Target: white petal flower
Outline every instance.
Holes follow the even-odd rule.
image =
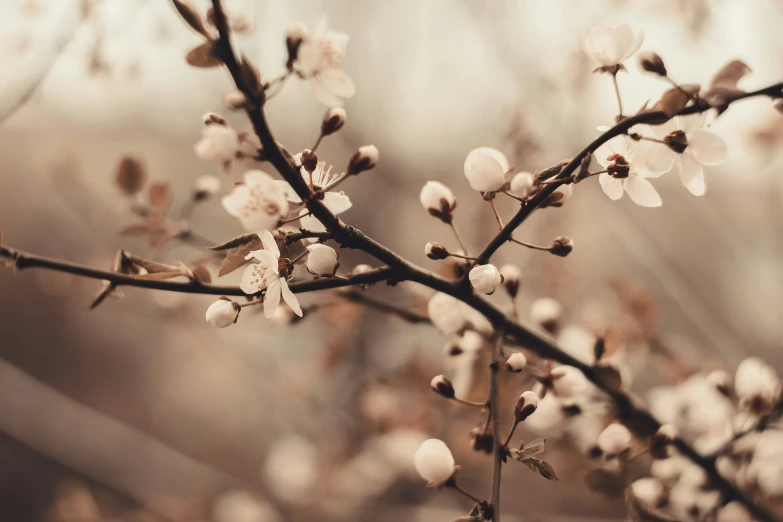
[[[206,312],[206,321],[216,328],[225,328],[235,323],[241,309],[239,304],[225,297],[222,297],[209,306]]]
[[[641,148],[631,144],[626,136],[618,136],[601,145],[595,152],[596,159],[608,172],[599,175],[599,183],[602,189],[611,200],[619,200],[626,192],[633,202],[644,207],[657,207],[662,204],[661,199],[656,190],[646,178],[653,176],[646,169],[646,164],[639,156]]]
[[[621,453],[630,447],[631,438],[631,434],[627,427],[618,423],[612,423],[603,430],[598,438],[598,445],[605,455],[610,456],[615,456]]]
[[[309,184],[312,176],[312,184],[315,191],[322,191],[328,189],[328,187],[339,179],[341,175],[332,173],[332,166],[327,166],[326,162],[318,162],[315,169],[311,175],[303,166],[299,169],[304,180]],[[342,192],[330,191],[324,193],[323,203],[335,216],[353,207],[349,197]],[[306,207],[301,210],[302,217],[300,219],[301,224],[304,229],[317,232],[325,232],[326,228],[318,219],[310,215],[303,215],[308,213]],[[289,199],[294,202],[302,202],[298,196],[289,194]],[[298,154],[294,157],[297,164],[301,165],[301,154]]]
[[[583,31],[581,35],[581,42],[583,50],[588,57],[604,67],[609,68],[619,65],[639,50],[643,40],[643,34],[641,30],[636,36],[628,25],[621,25],[617,27],[594,27]]]
[[[415,467],[420,476],[432,485],[437,485],[445,483],[452,475],[455,470],[455,462],[452,453],[444,442],[438,439],[429,439],[424,441],[416,452],[414,458]]]
[[[235,185],[230,194],[222,198],[222,205],[229,214],[239,219],[242,226],[249,231],[266,230],[276,228],[280,219],[288,213],[289,203],[280,181],[273,179],[270,175],[258,170],[248,170],[244,176],[244,183]]]
[[[456,198],[450,189],[443,184],[437,181],[428,181],[421,190],[420,195],[420,201],[423,207],[433,216],[443,219],[449,219],[452,211],[456,205]]]
[[[267,229],[258,234],[265,249],[251,252],[247,255],[246,259],[254,258],[260,262],[251,264],[245,268],[240,284],[242,291],[250,295],[264,290],[264,313],[267,318],[273,317],[282,298],[298,316],[302,317],[302,311],[296,298],[288,286],[287,278],[292,267],[287,259],[284,264],[280,262],[280,252],[272,235]]]
[[[777,403],[781,394],[781,381],[775,369],[758,357],[748,357],[739,364],[735,377],[735,392],[742,406],[756,413],[765,413]]]
[[[194,185],[194,198],[198,200],[202,200],[213,196],[221,190],[222,184],[221,180],[217,176],[211,175],[202,175],[197,178]]]
[[[559,322],[563,313],[563,307],[558,301],[552,298],[547,297],[537,299],[531,304],[530,311],[531,318],[533,322],[538,324],[547,329]]]
[[[468,326],[482,333],[489,333],[492,331],[491,324],[482,314],[463,302],[445,293],[438,292],[430,298],[427,309],[429,318],[440,332],[446,335],[451,335]]]
[[[643,478],[635,481],[631,484],[631,491],[634,497],[648,507],[657,507],[657,505],[665,496],[664,484],[659,480],[655,478]]]
[[[573,398],[584,394],[590,388],[590,384],[582,372],[572,366],[562,365],[551,370],[552,384],[552,389],[557,397],[562,398]]]
[[[295,67],[302,77],[311,81],[318,100],[330,107],[342,106],[344,98],[351,98],[355,93],[355,86],[353,82],[343,69],[343,62],[349,37],[345,34],[327,30],[327,20],[324,18],[307,32],[300,34],[301,44],[299,45]]]
[[[217,161],[223,163],[231,162],[235,158],[240,146],[240,141],[237,132],[232,128],[228,126],[215,123],[205,125],[202,131],[202,138],[194,145],[194,151],[197,157],[203,161]]]
[[[496,266],[489,264],[484,265],[478,265],[471,269],[469,273],[469,279],[473,288],[480,292],[487,294],[491,294],[502,281],[502,277]]]
[[[500,190],[505,183],[505,176],[509,170],[509,165],[505,156],[500,152],[494,149],[487,147],[481,147],[471,151],[466,158],[464,165],[464,172],[472,189],[481,192],[492,192]]]
[[[512,354],[507,358],[505,362],[505,366],[509,371],[516,372],[521,372],[525,367],[527,363],[527,360],[523,353],[518,352]]]
[[[519,172],[513,176],[510,182],[510,187],[509,189],[512,194],[520,198],[526,198],[532,193],[534,186],[534,178],[532,174],[528,172]]]
[[[333,277],[339,265],[337,251],[329,246],[318,243],[307,246],[309,252],[306,265],[309,272],[316,275]]]

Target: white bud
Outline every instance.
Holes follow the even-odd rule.
[[[484,265],[478,265],[471,269],[469,273],[469,279],[473,288],[482,293],[489,294],[495,291],[496,287],[502,283],[502,277],[499,271],[494,265],[488,264]]]
[[[338,107],[328,110],[323,117],[321,131],[322,135],[327,136],[337,132],[345,123],[347,116],[345,109]]]
[[[532,193],[534,186],[534,178],[532,174],[528,172],[519,172],[512,177],[510,184],[510,192],[514,195],[520,198],[526,198]]]
[[[371,266],[367,264],[359,264],[354,267],[351,271],[352,275],[356,275],[368,272],[372,270]]]
[[[442,375],[438,375],[432,379],[430,385],[432,389],[441,395],[447,398],[453,398],[455,394],[454,388],[452,384],[446,377]]]
[[[664,499],[665,495],[664,485],[660,480],[653,478],[642,478],[633,482],[631,486],[631,491],[634,497],[644,504],[650,507],[656,507]]]
[[[221,190],[222,182],[218,177],[211,175],[202,175],[197,178],[194,185],[194,190],[193,197],[198,201],[206,199],[215,195]]]
[[[472,189],[481,192],[494,192],[500,190],[505,183],[505,176],[509,169],[509,165],[507,159],[500,151],[487,147],[481,147],[471,151],[467,156],[464,165],[464,173]]]
[[[428,181],[423,187],[420,193],[420,201],[424,208],[432,215],[442,220],[447,223],[451,221],[452,212],[456,205],[456,199],[451,190],[442,183],[435,181]]]
[[[539,398],[537,394],[532,391],[525,391],[519,397],[514,410],[516,422],[522,422],[535,412],[539,403]]]
[[[429,258],[435,260],[440,260],[445,259],[449,256],[449,252],[446,248],[439,244],[434,242],[428,242],[425,246],[425,255]]]
[[[211,124],[205,126],[202,131],[202,138],[194,147],[194,151],[197,157],[203,161],[219,161],[223,162],[233,160],[238,152],[240,145],[239,136],[235,130],[225,125],[217,124]]]
[[[748,357],[739,364],[736,372],[734,385],[736,394],[740,401],[741,406],[757,414],[768,413],[779,399],[781,391],[781,382],[775,370],[760,358],[756,357]]]
[[[599,436],[597,442],[599,447],[607,457],[614,457],[625,451],[630,447],[631,439],[631,433],[624,425],[617,423],[612,423],[603,430]]]
[[[672,440],[678,436],[678,430],[676,426],[672,424],[663,424],[656,433],[659,436],[667,440]]]
[[[306,265],[308,271],[315,275],[329,277],[334,276],[339,265],[338,258],[338,254],[335,249],[323,244],[316,243],[308,246],[307,249],[309,252]]]
[[[582,394],[586,392],[590,385],[589,382],[579,369],[565,365],[556,367],[550,372],[553,392],[560,398],[571,398]]]
[[[505,364],[506,370],[517,373],[522,371],[525,367],[527,363],[527,360],[523,353],[518,352],[512,354],[506,359]]]
[[[532,321],[549,331],[552,331],[556,329],[563,313],[563,307],[558,301],[552,298],[546,297],[537,299],[531,304],[530,313]]]
[[[347,170],[347,175],[355,175],[372,169],[376,166],[379,156],[379,152],[376,146],[372,145],[366,145],[359,147],[350,160]]]
[[[500,273],[503,279],[503,283],[507,291],[511,297],[515,297],[518,293],[522,275],[520,270],[515,265],[507,264],[500,267]]]
[[[240,305],[226,297],[222,297],[207,308],[206,315],[206,321],[210,323],[213,327],[220,328],[224,328],[233,324],[237,321],[239,313],[241,309]]]
[[[444,483],[451,478],[455,470],[455,463],[452,453],[444,442],[438,439],[429,439],[424,441],[416,452],[414,458],[415,467],[420,476],[430,484],[435,485],[439,485]]]
[[[223,102],[228,108],[236,110],[244,107],[246,103],[246,97],[242,91],[234,90],[224,93],[223,98]]]

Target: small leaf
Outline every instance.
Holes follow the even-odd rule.
[[[193,273],[185,264],[180,261],[176,261],[176,267],[180,274],[186,277],[191,280],[195,280],[195,277]]]
[[[680,88],[672,88],[665,92],[657,103],[652,107],[651,111],[661,111],[670,119],[679,113],[688,103],[693,98]]]
[[[206,284],[210,284],[212,280],[211,273],[204,265],[200,265],[195,268],[192,272],[196,280],[201,283]]]
[[[119,234],[123,236],[136,236],[154,234],[158,234],[164,232],[165,228],[159,220],[150,218],[141,220],[128,225],[120,230]]]
[[[724,104],[726,100],[745,92],[737,87],[738,82],[745,76],[751,72],[750,67],[740,60],[733,60],[722,67],[715,75],[710,82],[704,96],[710,103],[718,105]]]
[[[146,270],[150,273],[160,273],[180,270],[178,268],[178,267],[149,260],[140,257],[125,253],[126,259],[136,265]]]
[[[137,158],[126,156],[120,159],[115,169],[115,180],[120,189],[128,196],[133,196],[141,190],[145,182],[146,175],[144,166]]]
[[[520,460],[533,457],[542,453],[545,451],[546,438],[539,438],[534,440],[523,445],[519,452]]]
[[[245,257],[252,251],[260,249],[262,245],[260,239],[257,237],[247,245],[231,249],[228,253],[226,257],[223,261],[219,270],[218,276],[221,277],[230,273],[245,265],[246,261]]]
[[[221,66],[223,62],[215,53],[215,42],[208,41],[192,49],[187,53],[186,58],[187,63],[192,66],[198,68],[212,68]]]
[[[203,17],[194,3],[190,0],[173,0],[173,3],[178,12],[189,26],[204,36],[209,38],[211,37],[206,25]]]
[[[168,182],[154,182],[150,184],[148,196],[151,208],[155,212],[159,214],[163,214],[167,211],[173,200],[173,195],[171,187]]]
[[[524,460],[521,462],[536,472],[547,480],[555,481],[559,480],[552,465],[546,461],[533,457]]]
[[[213,246],[209,247],[209,249],[215,251],[219,251],[226,250],[246,245],[253,241],[254,239],[258,239],[258,233],[248,233],[240,236],[235,237],[223,243]]]
[[[166,280],[171,279],[177,277],[182,277],[183,273],[179,270],[170,271],[149,273],[137,276],[137,279],[148,280]]]
[[[619,391],[622,387],[622,377],[617,369],[609,365],[599,365],[594,367],[594,377],[599,384],[606,389],[613,391]]]
[[[624,495],[625,488],[622,477],[619,474],[610,472],[600,468],[597,468],[590,471],[585,475],[584,480],[585,484],[591,491],[602,494],[611,498],[620,498]]]

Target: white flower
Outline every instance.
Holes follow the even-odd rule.
[[[311,80],[314,90],[319,101],[330,107],[341,106],[344,98],[351,98],[355,92],[355,86],[353,82],[343,69],[343,61],[349,39],[347,34],[327,30],[327,20],[323,18],[307,32],[300,35],[302,39],[297,52],[296,70],[306,79]]]
[[[420,195],[420,201],[422,205],[430,214],[443,220],[450,220],[452,211],[456,205],[456,199],[451,190],[443,184],[437,181],[428,181],[421,190]]]
[[[663,483],[659,480],[655,478],[642,478],[635,481],[631,484],[631,491],[634,497],[644,504],[650,507],[657,507],[658,503],[665,498],[665,492]]]
[[[235,185],[231,193],[222,198],[223,207],[229,214],[239,219],[242,226],[248,231],[266,230],[276,228],[280,219],[288,213],[289,205],[283,181],[273,179],[270,175],[258,170],[248,170],[244,176],[244,183]]]
[[[467,156],[464,165],[464,172],[472,189],[481,192],[494,192],[500,190],[505,183],[505,176],[509,170],[509,164],[506,158],[500,151],[487,147],[481,147],[471,151]]]
[[[444,483],[451,477],[455,470],[455,462],[452,453],[444,442],[438,439],[429,439],[424,441],[416,452],[414,458],[415,467],[420,476],[432,485],[439,485]]]
[[[309,252],[306,265],[308,271],[316,275],[333,277],[339,265],[338,258],[338,254],[336,250],[326,245],[317,243],[308,246],[307,249]]]
[[[512,354],[507,358],[505,362],[505,366],[509,371],[516,372],[521,372],[525,367],[527,363],[527,360],[523,353],[518,352]]]
[[[621,199],[625,190],[634,203],[644,207],[657,207],[662,204],[661,199],[653,185],[644,178],[656,177],[660,175],[649,172],[640,163],[639,154],[642,149],[629,144],[629,139],[624,136],[618,136],[601,145],[595,152],[595,157],[600,165],[610,172],[599,174],[599,182],[606,195],[613,200]]]
[[[557,300],[547,297],[537,299],[531,304],[530,313],[532,321],[549,330],[556,326],[563,314],[563,307]]]
[[[610,456],[615,456],[621,453],[630,447],[631,438],[631,434],[627,427],[618,423],[612,423],[602,431],[598,438],[598,445],[605,455]]]
[[[211,123],[203,127],[202,134],[202,138],[194,145],[194,151],[197,157],[203,161],[217,161],[224,164],[229,163],[235,158],[240,146],[240,141],[237,132],[229,126],[216,123]]]
[[[482,333],[490,333],[492,329],[491,325],[487,319],[479,312],[473,308],[459,300],[445,293],[438,292],[431,297],[427,307],[428,315],[435,327],[445,335],[449,335],[457,332],[464,327],[468,326]]]
[[[741,405],[756,413],[766,413],[776,404],[780,397],[781,391],[781,382],[775,370],[760,358],[756,357],[748,357],[739,364],[735,377],[735,391]]]
[[[721,137],[709,131],[702,130],[704,119],[703,113],[685,116],[679,116],[662,125],[651,127],[653,131],[667,142],[668,146],[659,146],[645,155],[646,165],[650,171],[663,173],[668,171],[676,164],[681,181],[685,188],[694,195],[699,196],[704,194],[706,190],[703,170],[703,166],[714,166],[724,162],[727,154],[727,145]]]
[[[194,198],[198,200],[202,200],[213,196],[219,192],[222,186],[222,182],[217,176],[211,175],[202,175],[197,178],[194,185]]]
[[[240,305],[226,297],[222,297],[209,306],[206,312],[206,321],[216,328],[225,328],[235,323],[238,318],[239,313],[241,309]]]
[[[318,162],[312,174],[312,184],[315,191],[325,190],[340,178],[340,174],[333,174],[331,165],[327,167],[326,162]],[[351,208],[352,204],[349,197],[342,192],[326,191],[323,198],[324,205],[335,215],[339,214]],[[304,229],[317,232],[325,232],[326,228],[318,219],[310,215],[303,215],[300,219],[301,224]],[[310,185],[311,175],[304,167],[300,167],[300,172],[306,182]],[[301,199],[295,194],[288,192],[288,198],[295,203],[300,203]],[[301,166],[301,152],[293,157],[297,164]],[[302,208],[301,214],[305,214],[308,212],[306,208]],[[279,181],[281,184],[286,182]]]
[[[280,252],[273,236],[267,229],[258,234],[265,249],[250,252],[245,259],[255,258],[260,263],[254,263],[245,268],[240,284],[242,291],[249,295],[264,290],[264,313],[267,318],[272,317],[279,306],[281,298],[287,303],[298,316],[302,317],[302,311],[296,298],[288,286],[287,278],[292,268],[287,259],[285,264],[280,262]]]
[[[519,172],[512,177],[510,183],[510,187],[509,189],[512,194],[520,198],[526,198],[532,193],[534,186],[534,178],[532,174],[528,172]]]
[[[564,365],[555,368],[551,370],[552,386],[555,395],[561,398],[572,398],[584,394],[590,386],[589,382],[579,369],[570,366]]]
[[[643,34],[641,30],[636,36],[628,25],[621,25],[617,27],[595,27],[584,30],[581,35],[581,41],[582,49],[588,57],[602,66],[608,68],[615,67],[638,51],[643,41]]]
[[[514,265],[506,264],[500,268],[500,273],[503,278],[503,283],[510,296],[513,298],[517,295],[521,281],[522,274],[519,268]]]
[[[500,285],[502,281],[502,277],[496,266],[489,264],[484,265],[478,265],[472,268],[469,273],[469,279],[473,288],[480,292],[487,294],[493,293],[498,285]]]

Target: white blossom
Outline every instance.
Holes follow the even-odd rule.
[[[420,476],[424,479],[431,485],[439,485],[444,483],[451,477],[455,470],[455,462],[452,453],[444,442],[438,439],[429,439],[424,441],[416,452],[414,458],[415,467]]]
[[[469,279],[473,288],[480,292],[487,294],[493,293],[497,287],[502,281],[502,277],[499,271],[494,265],[488,264],[484,265],[478,265],[472,268],[469,273]]]
[[[445,293],[438,292],[429,299],[427,309],[429,317],[435,327],[445,335],[449,335],[457,332],[467,326],[471,327],[479,332],[488,333],[492,330],[490,323],[482,314],[463,302]]]
[[[522,422],[529,418],[537,409],[539,402],[539,397],[534,391],[525,391],[519,397],[514,410],[516,422]]]
[[[225,210],[231,215],[238,218],[242,226],[248,231],[266,230],[276,228],[280,219],[288,213],[289,207],[286,191],[287,183],[279,180],[275,180],[268,174],[259,170],[248,170],[244,176],[244,183],[235,185],[230,193],[222,198],[222,204]]]
[[[237,132],[231,126],[212,123],[204,126],[201,139],[194,145],[194,152],[198,158],[204,161],[216,161],[225,164],[230,163],[235,157],[240,148],[240,140]]]
[[[505,177],[509,170],[509,164],[505,156],[499,151],[495,149],[487,147],[481,147],[471,151],[467,156],[464,165],[464,172],[472,189],[481,192],[494,192],[500,190],[505,183]]]
[[[533,175],[528,172],[518,172],[511,178],[509,190],[512,194],[520,198],[527,198],[532,192],[535,184]]]
[[[725,161],[727,153],[727,146],[724,140],[718,135],[703,129],[704,119],[703,113],[685,116],[678,116],[661,125],[651,127],[656,134],[667,142],[668,146],[660,145],[645,155],[646,167],[652,172],[668,172],[675,164],[681,181],[685,188],[694,195],[699,196],[705,194],[706,188],[703,170],[703,166],[712,166],[721,164]]]
[[[505,362],[505,366],[509,371],[516,372],[520,372],[524,369],[527,364],[527,360],[524,354],[517,352],[512,354],[507,358]]]
[[[349,38],[347,34],[329,31],[327,20],[323,18],[306,32],[298,25],[298,37],[302,39],[297,51],[296,70],[302,77],[311,81],[317,97],[320,102],[331,107],[341,106],[344,98],[351,98],[355,92],[355,86],[353,82],[343,69],[343,62]]]
[[[317,191],[324,191],[323,204],[335,215],[342,213],[351,208],[352,204],[350,198],[342,192],[328,191],[329,186],[339,179],[341,175],[332,173],[332,166],[327,166],[326,162],[318,162],[312,174],[307,171],[304,167],[300,167],[300,173],[305,181],[310,184],[312,179],[313,189]],[[319,232],[326,232],[325,226],[315,217],[307,214],[308,210],[304,207],[301,211],[301,216],[300,220],[302,227],[307,230]],[[293,203],[301,203],[301,199],[296,194],[289,192],[287,196]],[[294,156],[297,165],[301,165],[301,153]],[[281,184],[286,182],[279,181]]]
[[[306,504],[312,500],[312,496],[318,486],[318,481],[321,471],[319,471],[319,451],[312,442],[305,438],[294,434],[288,434],[273,442],[270,447],[262,470],[264,481],[274,495],[286,502],[293,504]]]
[[[237,303],[225,297],[222,297],[210,305],[206,312],[206,321],[216,328],[225,328],[235,323],[241,309]]]
[[[309,252],[306,265],[308,271],[313,274],[321,276],[333,276],[339,266],[338,258],[338,254],[336,250],[324,244],[316,243],[308,246],[307,249]]]
[[[581,41],[582,49],[588,57],[603,67],[610,68],[617,66],[638,51],[643,41],[643,35],[641,31],[635,35],[633,30],[626,24],[615,27],[594,27],[584,30],[581,35]]]
[[[630,447],[631,438],[631,434],[627,427],[618,423],[612,423],[603,430],[599,436],[597,442],[599,447],[606,456],[615,456],[621,453]]]
[[[197,199],[206,199],[220,192],[222,185],[222,181],[217,176],[211,175],[202,175],[197,178],[194,185],[194,197]]]
[[[622,198],[624,192],[628,194],[632,201],[638,205],[645,207],[657,207],[662,204],[661,199],[654,187],[646,178],[656,177],[661,175],[652,173],[645,168],[644,162],[640,160],[640,147],[629,143],[630,139],[624,136],[618,136],[601,145],[595,152],[595,158],[603,168],[610,172],[599,174],[599,183],[602,189],[610,199],[615,200]]]
[[[530,311],[531,318],[534,323],[541,325],[545,327],[558,323],[563,314],[563,307],[557,300],[547,297],[537,299],[531,304]]]
[[[422,188],[419,198],[422,205],[431,215],[441,218],[450,218],[451,212],[456,207],[456,198],[450,189],[443,184],[437,181],[428,181]]]
[[[500,273],[503,279],[503,283],[511,298],[516,297],[521,282],[522,274],[519,268],[511,264],[505,264],[500,269]]]
[[[775,369],[758,357],[748,357],[739,364],[735,377],[735,392],[742,406],[758,413],[765,413],[778,401],[781,393],[781,382]]]
[[[257,259],[259,263],[253,263],[246,267],[240,283],[240,288],[247,294],[254,294],[260,291],[264,291],[264,313],[267,318],[272,317],[279,306],[281,297],[299,317],[303,315],[297,299],[288,286],[287,278],[292,267],[288,266],[280,261],[280,252],[273,236],[267,229],[258,234],[262,242],[264,249],[250,252],[245,259]]]
[[[564,365],[551,369],[552,388],[555,394],[561,398],[572,398],[577,397],[585,393],[590,387],[590,383],[581,371],[576,368],[571,366]]]
[[[659,479],[649,478],[642,478],[635,481],[631,484],[631,491],[634,497],[647,506],[654,507],[664,498],[665,492],[663,483]]]

